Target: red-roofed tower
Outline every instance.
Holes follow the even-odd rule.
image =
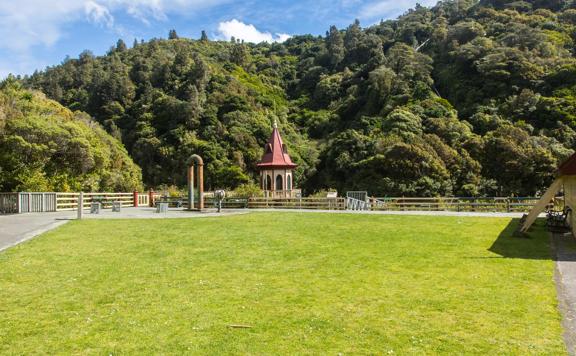
[[[264,148],[264,153],[261,160],[257,165],[260,171],[261,181],[261,186],[267,196],[271,197],[288,198],[292,197],[301,191],[294,189],[293,170],[298,166],[293,163],[287,151],[287,147],[283,142],[275,121],[271,135]]]

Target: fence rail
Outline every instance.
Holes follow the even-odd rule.
[[[458,197],[362,197],[354,195],[346,197],[301,197],[281,198],[261,197],[245,198],[231,197],[225,198],[222,204],[223,208],[295,209],[340,210],[403,211],[444,211],[467,212],[528,212],[537,202],[539,198],[535,197],[500,197],[480,198]],[[0,193],[0,214],[77,210],[79,193],[45,192],[20,192],[18,193]],[[157,200],[174,200],[173,206],[184,208],[188,207],[186,197],[165,198],[156,192],[142,193],[132,192],[130,193],[84,193],[83,208],[89,208],[92,202],[100,202],[104,208],[112,207],[112,202],[120,202],[123,207],[138,206],[153,206]],[[207,194],[204,198],[206,207],[216,207],[215,198]],[[564,205],[562,197],[557,197],[553,203],[560,211]]]
[[[363,200],[351,197],[339,197],[335,198],[311,198],[289,199],[250,198],[248,202],[248,208],[288,208],[342,210],[400,211],[443,211],[466,212],[528,212],[537,202],[539,198],[535,197],[509,198],[500,197],[486,198],[450,197],[426,198],[380,197],[367,197]],[[561,210],[563,204],[563,199],[557,199],[555,203]]]
[[[539,198],[533,197],[515,197],[505,198],[501,197],[481,198],[454,197],[422,198],[387,197],[383,198],[369,198],[370,210],[404,211],[416,210],[429,211],[484,212],[527,212],[538,202]],[[560,198],[557,203],[562,203]]]

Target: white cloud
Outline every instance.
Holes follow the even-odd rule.
[[[219,37],[226,40],[230,40],[231,37],[253,43],[268,42],[283,42],[290,38],[290,35],[283,33],[277,33],[273,34],[269,32],[261,32],[253,25],[244,23],[235,19],[229,20],[231,21],[220,22],[218,28]]]
[[[78,20],[86,20],[109,27],[114,27],[114,11],[122,10],[145,23],[151,20],[165,20],[168,13],[178,13],[206,8],[224,3],[231,0],[52,0],[48,1],[44,0],[0,0],[0,49],[17,50],[25,50],[37,45],[51,46],[63,36],[62,30],[65,25]]]
[[[111,28],[114,23],[114,19],[108,8],[93,1],[89,1],[85,3],[84,9],[87,18],[94,23],[98,23],[103,24],[107,27]]]
[[[402,14],[409,9],[415,7],[417,2],[418,3],[423,6],[434,6],[439,0],[422,0],[418,1],[408,0],[381,0],[368,3],[360,8],[358,15],[359,18],[364,20],[387,19],[394,18]]]
[[[34,47],[41,46],[50,47],[60,40],[65,36],[65,28],[76,21],[86,21],[103,26],[121,36],[126,35],[126,30],[114,19],[114,12],[122,11],[146,24],[153,20],[166,20],[169,13],[188,13],[222,4],[233,0],[48,0],[0,0],[0,68],[0,79],[10,72],[21,73],[28,73],[32,70],[44,65],[42,58],[37,58],[32,55]]]

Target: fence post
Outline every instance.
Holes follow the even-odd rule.
[[[149,207],[154,207],[154,203],[153,199],[154,195],[152,189],[150,189],[148,193],[149,197],[148,201],[149,205]]]
[[[140,194],[136,191],[134,191],[133,194],[133,205],[134,207],[138,207],[139,203],[138,201],[139,195]]]
[[[80,220],[82,219],[83,215],[83,206],[84,196],[83,192],[80,192],[78,196],[77,209],[77,219]]]
[[[17,195],[17,212],[18,214],[22,213],[21,204],[21,192],[18,192]]]

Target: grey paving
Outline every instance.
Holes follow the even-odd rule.
[[[4,250],[35,237],[45,232],[67,223],[69,221],[76,219],[77,215],[77,211],[67,211],[63,212],[43,213],[37,213],[6,215],[0,215],[0,251]],[[185,211],[181,209],[169,209],[168,213],[160,214],[156,213],[154,208],[123,208],[121,212],[115,213],[108,209],[102,210],[100,214],[90,214],[88,210],[84,210],[83,219],[146,219],[179,218],[212,217],[235,214],[243,214],[248,212],[244,210],[226,210],[219,214],[213,208],[201,213]]]
[[[39,213],[8,215],[0,215],[0,251],[1,251],[32,238],[66,223],[75,216],[75,212],[59,212],[55,213]]]
[[[559,234],[553,234],[553,245],[556,261],[555,277],[559,306],[562,316],[562,321],[564,332],[564,340],[570,355],[576,355],[576,242],[570,234],[563,235]]]
[[[152,219],[177,218],[215,217],[229,215],[245,214],[250,211],[247,209],[223,209],[221,213],[219,213],[214,209],[207,209],[202,212],[195,212],[187,211],[183,209],[171,208],[165,213],[156,213],[156,208],[143,207],[135,208],[129,207],[131,208],[122,208],[120,212],[112,212],[111,209],[105,209],[101,210],[100,214],[90,214],[88,210],[84,210],[83,219]]]

